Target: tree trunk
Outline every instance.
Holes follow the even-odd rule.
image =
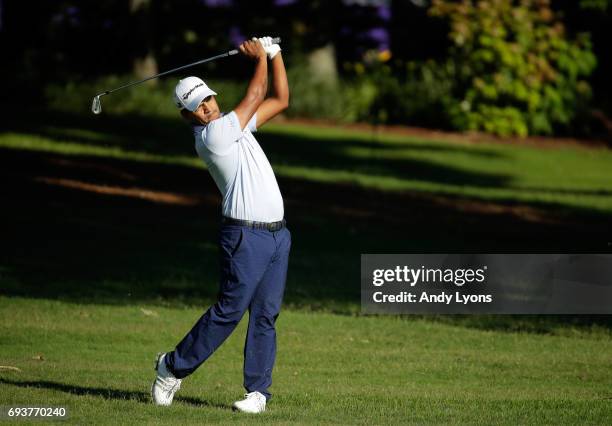
[[[153,28],[150,11],[151,0],[130,0],[129,4],[135,31],[134,35],[137,41],[142,44],[136,51],[140,53],[135,55],[132,66],[133,72],[138,78],[142,79],[158,73],[158,67],[156,59],[153,53],[151,36]],[[148,84],[155,85],[158,81],[154,79],[147,82]]]
[[[338,74],[336,61],[335,46],[331,43],[328,44],[311,52],[308,56],[308,65],[311,72],[311,77],[313,81],[328,84],[334,86],[338,83]]]

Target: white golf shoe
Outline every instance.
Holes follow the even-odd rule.
[[[155,367],[157,374],[156,378],[151,387],[151,393],[154,404],[163,406],[167,406],[171,405],[175,393],[180,389],[181,383],[181,379],[175,378],[173,374],[167,369],[165,361],[166,353],[159,353],[156,360]]]
[[[266,397],[259,392],[255,391],[250,393],[245,394],[245,398],[242,400],[234,402],[233,408],[239,411],[247,413],[261,413],[265,411],[266,405]]]

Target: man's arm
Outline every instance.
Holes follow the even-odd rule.
[[[257,110],[257,121],[256,125],[258,129],[265,123],[287,108],[289,105],[289,87],[285,67],[280,50],[271,61],[273,78],[273,95],[263,101]]]
[[[257,40],[250,40],[242,43],[239,48],[244,55],[256,61],[255,71],[247,89],[245,97],[242,100],[234,109],[234,111],[238,117],[241,129],[245,128],[252,117],[258,109],[264,100],[267,90],[267,58],[266,53],[261,43]]]

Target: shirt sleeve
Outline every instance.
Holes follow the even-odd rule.
[[[206,128],[206,138],[205,143],[208,148],[215,152],[221,153],[225,151],[234,143],[242,137],[239,120],[235,112],[233,111],[209,123]]]
[[[256,117],[257,117],[257,113],[255,113],[250,120],[247,125],[247,128],[253,133],[257,131],[256,122],[257,122]]]

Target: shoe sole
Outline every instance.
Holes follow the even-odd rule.
[[[232,408],[233,411],[238,412],[249,414],[261,414],[265,412],[266,410],[264,409],[263,411],[255,412],[244,411],[237,407],[233,404],[231,408]]]

